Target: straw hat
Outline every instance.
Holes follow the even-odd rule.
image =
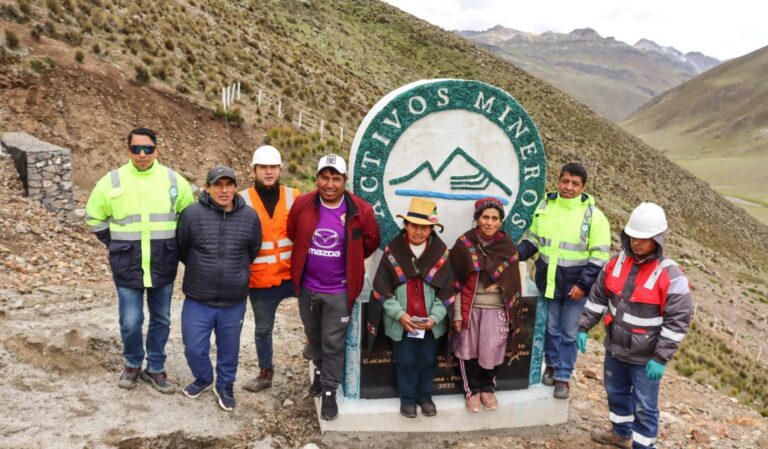
[[[425,225],[439,226],[442,232],[444,226],[438,222],[436,207],[435,202],[421,198],[415,197],[411,199],[408,211],[405,216],[397,214],[397,217],[401,218],[411,223]]]

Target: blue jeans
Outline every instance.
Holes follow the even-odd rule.
[[[142,327],[144,320],[144,295],[145,289],[147,294],[147,304],[149,312],[149,320],[146,344],[147,372],[156,373],[164,371],[164,364],[167,356],[164,349],[169,336],[171,319],[170,314],[173,283],[160,287],[141,289],[129,288],[116,286],[119,305],[119,320],[125,365],[134,368],[142,368],[145,355]]]
[[[548,299],[548,318],[545,342],[545,362],[547,366],[555,368],[554,379],[558,381],[570,381],[577,357],[577,347],[576,340],[579,329],[579,319],[587,297],[586,296],[580,300],[564,299]]]
[[[216,374],[216,385],[222,387],[235,382],[239,356],[240,338],[246,307],[246,301],[227,307],[211,307],[199,302],[186,298],[182,310],[182,336],[186,360],[195,379],[199,381],[208,383],[213,380],[213,370],[209,354],[211,333],[215,331],[217,353]]]
[[[612,357],[606,352],[604,366],[605,389],[607,394],[610,417],[613,432],[625,438],[632,438],[633,442],[632,449],[654,449],[658,430],[659,415],[658,398],[660,379],[652,380],[647,377],[644,365],[639,365],[622,362]]]
[[[404,332],[401,341],[394,341],[394,356],[396,367],[396,375],[401,405],[412,404],[422,401],[431,399],[433,388],[433,379],[435,375],[437,364],[437,345],[431,330],[425,332],[424,338],[420,339],[407,337],[407,332]]]
[[[295,296],[294,285],[291,280],[285,280],[278,286],[267,288],[251,288],[249,294],[251,304],[255,321],[255,341],[259,366],[261,369],[273,369],[273,349],[272,336],[277,308],[284,298]]]

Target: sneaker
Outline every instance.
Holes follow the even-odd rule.
[[[417,416],[417,408],[416,404],[402,404],[400,408],[400,414],[408,418],[416,418]]]
[[[164,371],[156,373],[150,373],[144,369],[141,373],[141,379],[149,383],[158,391],[165,394],[171,394],[175,393],[176,389],[176,385],[168,380],[166,372]]]
[[[312,383],[309,389],[309,395],[313,397],[318,397],[322,394],[322,389],[320,383],[320,375],[321,371],[319,369],[315,369]]]
[[[217,384],[214,388],[213,391],[221,408],[226,411],[233,411],[236,405],[236,402],[233,393],[233,384],[228,384],[221,386]]]
[[[546,386],[554,386],[554,374],[555,370],[554,367],[547,366],[543,374],[541,381],[542,384]]]
[[[560,399],[568,399],[569,395],[569,383],[565,381],[555,381],[555,386],[553,394],[554,397]]]
[[[258,392],[271,387],[274,373],[274,369],[267,369],[261,368],[258,377],[252,379],[246,383],[242,388],[246,390],[252,392]]]
[[[321,419],[330,421],[336,419],[338,415],[338,407],[336,401],[336,391],[328,390],[322,392],[321,413]]]
[[[479,394],[482,405],[485,409],[491,411],[496,410],[498,406],[498,403],[496,398],[494,392],[482,392]]]
[[[605,431],[593,431],[590,435],[593,441],[602,444],[607,445],[611,445],[622,448],[627,448],[627,449],[632,447],[632,439],[629,437],[625,438],[618,435],[611,430]]]
[[[417,405],[421,408],[422,415],[426,417],[434,417],[437,413],[436,406],[434,402],[430,399],[425,399],[427,400],[417,401]]]
[[[198,397],[205,391],[211,388],[213,381],[206,382],[202,381],[196,379],[194,382],[189,384],[183,390],[183,394],[188,397],[193,399]]]
[[[475,394],[467,398],[465,406],[466,406],[467,410],[473,413],[477,413],[481,411],[481,401],[480,394]]]
[[[123,371],[119,379],[118,386],[120,388],[130,390],[135,389],[141,370],[140,368],[134,368],[125,366]]]

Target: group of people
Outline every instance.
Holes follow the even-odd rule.
[[[346,335],[352,308],[364,285],[364,261],[380,246],[379,228],[371,205],[347,190],[347,166],[342,156],[324,155],[317,165],[315,190],[305,194],[280,184],[282,161],[279,151],[269,145],[257,148],[252,159],[253,185],[239,192],[236,172],[225,165],[211,168],[196,201],[185,178],[157,162],[157,137],[151,129],[136,128],[127,135],[129,162],[101,178],[93,189],[86,208],[86,223],[107,247],[117,294],[125,366],[117,386],[132,390],[140,378],[165,394],[177,390],[165,373],[165,345],[169,336],[171,298],[179,260],[185,265],[181,322],[184,351],[193,379],[182,392],[193,399],[211,388],[223,410],[233,410],[241,331],[249,297],[254,315],[259,374],[242,387],[254,393],[271,387],[274,374],[272,340],[276,309],[285,298],[296,296],[307,340],[303,354],[314,366],[309,394],[321,397],[321,419],[332,420],[338,416],[336,393],[343,374]],[[366,329],[375,336],[380,330],[392,341],[402,416],[436,416],[432,393],[439,339],[450,334],[450,346],[459,363],[468,411],[496,410],[495,379],[506,353],[507,340],[520,330],[521,281],[519,263],[535,256],[535,282],[548,307],[543,385],[553,386],[553,397],[566,400],[578,350],[586,351],[587,331],[602,319],[606,327],[605,381],[612,429],[592,434],[595,441],[620,447],[653,448],[658,431],[658,386],[666,365],[685,336],[691,317],[690,287],[682,270],[662,253],[667,224],[663,209],[654,203],[639,204],[621,233],[621,253],[610,258],[610,224],[585,189],[588,174],[582,165],[569,162],[560,171],[557,191],[546,194],[519,245],[503,229],[505,210],[500,200],[490,196],[475,201],[470,226],[449,249],[435,231],[442,228],[434,201],[414,197],[402,218],[403,230],[386,245],[374,277]],[[217,357],[215,374],[209,357],[211,334],[216,336]],[[145,292],[149,318],[145,349],[142,331]]]

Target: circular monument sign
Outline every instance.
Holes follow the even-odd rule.
[[[350,156],[350,177],[353,191],[372,205],[381,230],[381,249],[394,238],[401,227],[395,216],[406,212],[412,197],[432,198],[437,204],[438,217],[446,229],[441,237],[450,247],[459,235],[471,227],[474,200],[493,195],[503,203],[506,212],[503,228],[517,242],[530,223],[533,213],[544,194],[546,160],[542,140],[530,116],[511,95],[499,88],[477,81],[449,79],[415,81],[392,92],[379,101],[365,117],[355,136]]]

